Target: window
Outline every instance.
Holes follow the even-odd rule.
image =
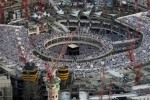
[[[1,89],[0,91],[0,97],[4,96],[3,95],[3,91]]]

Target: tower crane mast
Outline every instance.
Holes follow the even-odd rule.
[[[135,12],[138,12],[138,4],[139,0],[135,0]]]
[[[50,84],[49,85],[49,96],[50,100],[52,100],[52,82],[53,84],[52,79],[52,74],[54,70],[53,66],[50,70],[50,66],[46,63],[45,62],[45,67],[47,71],[47,76]]]
[[[20,56],[20,60],[21,58],[24,64],[28,63],[27,62],[27,58],[30,52],[32,47],[34,44],[35,39],[33,38],[35,37],[31,36],[29,38],[29,43],[30,43],[28,48],[27,49],[26,53],[24,49],[23,51],[23,46],[22,46],[20,41],[20,44],[18,46],[18,51]]]
[[[111,94],[112,90],[112,80],[110,80],[109,91],[109,100],[112,100],[111,95],[112,97],[112,92]]]
[[[37,1],[38,11],[40,11],[41,14],[42,12],[42,4],[41,0],[39,0]]]
[[[5,4],[4,6],[5,1],[4,0],[0,0],[0,23],[4,23],[4,10]]]
[[[103,94],[105,82],[105,64],[102,64],[102,78],[101,76],[102,81],[99,94],[99,100],[103,100]]]
[[[21,8],[22,12],[21,12],[23,17],[28,18],[29,14],[28,13],[28,0],[22,0],[21,4]]]
[[[148,10],[150,10],[150,0],[147,0],[146,5],[147,3]]]
[[[20,61],[21,59],[25,65],[26,62],[26,58],[25,55],[23,51],[23,48],[21,44],[19,44],[18,47],[18,51],[20,55],[19,59],[20,57]]]

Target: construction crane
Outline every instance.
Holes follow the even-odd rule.
[[[146,2],[148,9],[149,11],[150,9],[150,0],[147,0]]]
[[[30,36],[29,37],[29,43],[30,41],[29,49],[28,47],[26,52],[23,46],[22,47],[21,41],[19,41],[21,39],[18,39],[19,42],[18,48],[19,56],[20,60],[23,61],[23,62],[25,66],[23,67],[29,66],[29,62],[26,60],[30,58],[28,57],[30,54],[31,49],[34,44],[35,38],[32,36],[34,35]],[[22,77],[24,81],[36,81],[37,77],[37,71],[35,70],[32,71],[35,72],[36,72],[34,76],[32,73],[32,75],[29,73],[27,74],[26,70],[23,70],[23,72]],[[28,74],[30,74],[29,76],[28,78]],[[33,65],[32,67],[34,67]]]
[[[10,11],[13,11],[13,7],[12,7],[14,3],[14,0],[6,0],[8,1],[4,0],[5,4],[6,2],[10,7]]]
[[[51,70],[50,67],[47,63],[45,63],[45,67],[47,71],[47,75],[49,82],[49,96],[50,100],[52,100],[52,77],[53,79],[52,75],[53,71],[54,71],[54,67],[52,66]]]
[[[102,68],[102,74],[101,78],[102,82],[101,80],[101,85],[99,95],[99,100],[103,100],[103,93],[105,82],[105,64],[101,62]]]
[[[134,41],[129,44],[126,44],[127,50],[128,50],[128,54],[130,61],[130,65],[133,66],[134,71],[135,69],[136,74],[135,79],[135,83],[138,83],[140,79],[141,75],[141,69],[143,66],[142,62],[141,64],[137,64],[135,60],[135,57],[134,50],[136,43],[135,45],[136,41]],[[136,31],[134,35],[133,33],[134,40],[135,39],[139,36],[139,32],[141,28],[140,22],[138,22],[136,27]],[[135,9],[136,13],[135,11],[136,14],[138,11],[138,0],[135,0]],[[127,28],[127,31],[126,29],[128,35],[128,39],[132,39],[131,32],[129,32],[129,28]],[[143,11],[141,17],[144,15]]]
[[[25,58],[27,58],[29,56],[31,49],[35,44],[35,35],[33,35],[35,34],[31,35],[27,38],[29,38],[29,47],[27,49]]]
[[[112,100],[111,95],[112,97],[112,80],[110,80],[109,91],[109,100]]]
[[[0,0],[0,23],[4,23],[4,10],[5,4],[4,6],[5,1],[4,0]]]
[[[59,65],[56,65],[59,63],[59,59],[61,59],[64,55],[66,51],[67,47],[67,46],[72,40],[73,35],[76,31],[77,30],[73,31],[69,37],[68,38],[67,42],[63,47],[59,56],[57,60],[54,62],[54,59],[52,59],[52,65],[50,70],[50,66],[46,63],[45,62],[45,67],[47,71],[47,76],[50,84],[49,87],[49,92],[50,90],[49,95],[50,100],[52,100],[52,82],[53,74],[52,76],[53,71],[57,68],[55,67]]]
[[[18,49],[19,55],[21,60],[23,61],[24,67],[22,71],[22,78],[23,82],[24,86],[23,84],[24,88],[23,86],[25,92],[23,92],[23,98],[24,100],[28,100],[33,96],[33,98],[37,98],[38,97],[34,95],[34,97],[32,94],[31,96],[31,92],[33,94],[34,91],[34,94],[37,94],[37,91],[35,87],[32,87],[37,85],[38,74],[37,67],[36,65],[35,67],[35,64],[31,62],[28,62],[29,58],[28,57],[30,53],[32,46],[33,44],[34,46],[34,37],[31,37],[30,35],[29,39],[29,43],[30,43],[28,48],[26,49],[24,48],[20,40],[22,39],[18,37],[17,40],[18,38],[18,44],[19,42]],[[30,67],[32,69],[27,69]]]
[[[39,0],[37,1],[38,11],[40,11],[41,15],[43,11],[42,7],[42,3],[41,0]]]
[[[21,11],[22,17],[28,18],[29,14],[28,13],[28,0],[22,0],[21,5]]]
[[[138,12],[138,4],[139,0],[135,0],[135,12]]]
[[[21,61],[23,61],[24,64],[26,64],[26,59],[23,49],[23,47],[20,43],[18,47],[19,57]]]
[[[134,43],[132,41],[130,44],[126,44],[126,47],[128,51],[128,56],[130,60],[131,66],[134,66],[134,60],[135,62],[134,55],[134,50],[133,52],[134,47]],[[132,39],[131,34],[129,31],[129,30],[128,26],[126,30],[127,31],[127,35],[129,36],[127,36],[129,40]]]
[[[21,45],[21,41],[19,41],[19,39],[18,40],[19,41],[19,45],[18,45],[18,52],[19,52],[20,58],[23,61],[24,64],[26,64],[27,63],[27,58],[33,45],[34,46],[34,41],[35,41],[34,35],[31,36],[29,37],[29,42],[30,44],[29,44],[29,48],[27,48],[27,51],[23,50],[25,48]],[[19,38],[19,37],[18,38]]]

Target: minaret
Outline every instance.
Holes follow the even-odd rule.
[[[46,88],[48,92],[48,100],[53,100],[58,100],[58,93],[60,89],[60,84],[59,86],[60,82],[60,78],[56,76],[56,70],[54,70],[52,74],[52,99],[50,99],[50,95],[49,97],[50,93],[50,91],[49,86],[50,86],[48,81],[46,81],[47,85],[47,88]]]

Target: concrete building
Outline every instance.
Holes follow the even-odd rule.
[[[9,76],[5,75],[0,71],[1,76],[0,79],[0,100],[11,100],[12,98],[15,100],[46,100],[50,99],[55,100],[100,100],[117,99],[121,100],[125,99],[142,100],[149,100],[150,82],[150,19],[149,15],[150,5],[150,0],[60,0],[0,0],[0,26],[0,69],[6,72]]]
[[[12,92],[13,92],[10,78],[8,78],[10,77],[2,74],[0,76],[0,100],[12,100],[12,95],[13,97]]]

